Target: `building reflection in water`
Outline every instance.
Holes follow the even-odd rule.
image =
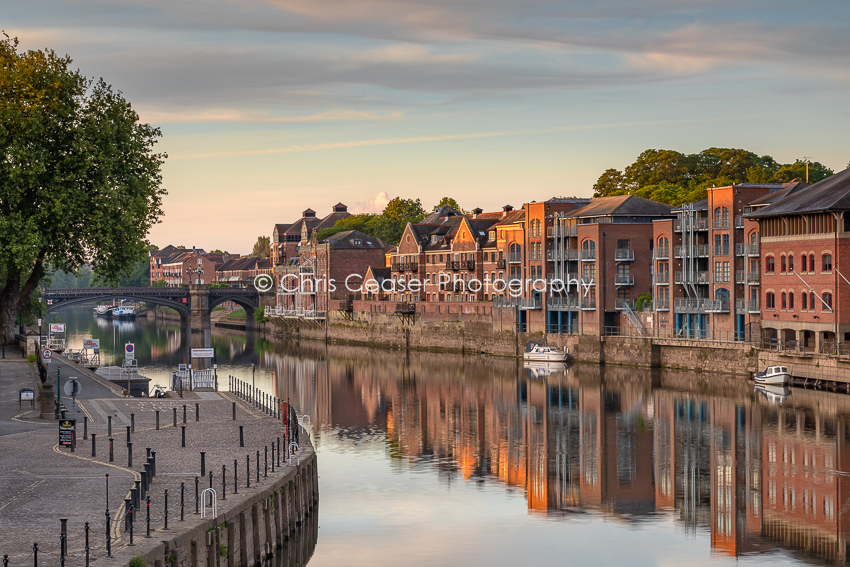
[[[539,378],[531,377],[514,360],[469,356],[392,352],[304,343],[282,347],[266,361],[275,366],[275,391],[310,416],[318,445],[325,434],[355,440],[362,436],[385,437],[392,455],[409,466],[429,466],[447,482],[501,483],[509,490],[523,490],[530,514],[562,515],[591,510],[627,524],[671,514],[687,531],[710,531],[713,553],[736,556],[770,550],[780,545],[803,556],[845,560],[850,517],[850,460],[847,449],[847,416],[850,411],[850,396],[796,389],[779,406],[754,393],[752,386],[738,379],[679,372],[579,365]]]

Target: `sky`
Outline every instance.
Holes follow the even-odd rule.
[[[839,172],[850,160],[848,87],[850,83],[850,2],[844,0],[376,0],[2,0],[0,29],[19,38],[21,49],[49,49],[69,54],[84,75],[102,78],[123,92],[144,121],[161,128],[159,148],[170,156],[163,167],[164,215],[148,236],[159,247],[171,244],[248,253],[259,235],[270,235],[274,224],[294,222],[308,206],[324,217],[338,201],[354,212],[377,212],[392,197],[419,199],[428,211],[444,196],[454,197],[463,208],[491,210],[555,196],[590,196],[595,179],[607,168],[624,169],[645,149],[671,149],[690,154],[711,147],[740,147],[787,163],[808,156]]]

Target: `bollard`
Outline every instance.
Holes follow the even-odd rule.
[[[128,425],[126,427],[126,441],[128,445],[131,443],[131,427],[132,426]]]
[[[88,416],[84,416],[84,437],[83,435],[84,440],[87,440],[88,436],[87,428],[88,422]]]
[[[147,496],[146,499],[146,538],[150,538],[150,496]]]
[[[222,500],[226,500],[226,466],[222,464]]]
[[[109,462],[114,462],[114,440],[111,436],[109,439]]]
[[[75,434],[72,434],[72,436],[70,446],[70,452],[73,453],[75,452],[75,445],[76,439]]]
[[[232,420],[236,421],[236,402],[232,402]]]
[[[195,403],[195,421],[198,422],[199,420],[199,403]]]
[[[180,499],[181,497],[180,506],[180,520],[184,522],[184,509],[185,487],[185,482],[181,482],[180,491]]]
[[[151,447],[146,447],[146,460],[149,461],[150,461],[151,455]]]
[[[62,544],[60,551],[61,556],[64,557],[67,553],[67,518],[60,518],[60,539]]]
[[[187,404],[183,404],[183,424],[186,424],[187,422]]]
[[[134,531],[133,518],[132,518],[134,507],[131,505],[129,509],[130,520],[129,531],[129,546],[134,546],[133,539]]]
[[[145,497],[149,490],[150,480],[149,476],[150,472],[150,467],[149,463],[145,463],[143,467],[142,482],[141,487],[142,485],[142,497]]]
[[[132,443],[128,442],[127,446],[128,450],[128,462],[127,466],[128,468],[132,468],[133,464],[132,459]]]
[[[128,513],[131,508],[132,504],[132,498],[124,498],[125,509],[128,512],[125,512],[125,521],[124,530],[125,532],[129,530],[131,517]]]
[[[214,472],[210,471],[209,476],[209,488],[212,489],[213,487],[213,473]],[[209,497],[209,505],[212,506],[212,494],[210,494]]]
[[[264,473],[263,475],[265,479],[266,478],[268,477],[268,445],[265,446],[264,464],[265,462]]]
[[[238,460],[234,458],[234,494],[238,494]]]
[[[247,488],[250,488],[250,455],[246,455],[246,470]]]
[[[65,558],[66,540],[66,536],[63,532],[60,536],[60,567],[65,567]]]
[[[135,491],[134,496],[133,503],[135,508],[137,509],[140,507],[141,497],[141,483],[140,479],[133,482],[135,486],[130,489]]]
[[[201,459],[201,471],[200,475],[202,476],[206,476],[205,461],[205,451],[201,451],[200,453]]]
[[[196,476],[194,480],[195,488],[195,515],[199,514],[199,477]]]
[[[260,480],[260,453],[257,449],[256,454],[256,483],[259,484]]]
[[[169,490],[165,489],[164,494],[164,529],[168,531],[168,491]]]
[[[134,413],[132,413],[130,414],[131,418],[131,425],[130,427],[132,432],[135,433],[135,424]]]
[[[186,432],[185,434],[186,425],[182,423],[181,428],[181,447],[186,447]]]
[[[34,542],[33,547],[33,552],[34,566],[37,567],[38,565],[38,544]]]
[[[281,445],[281,441],[280,437],[277,437],[277,466],[280,467],[281,450],[280,449]]]
[[[240,447],[244,447],[244,436],[243,425],[239,425],[239,439]]]
[[[271,472],[274,473],[275,471],[275,446],[274,442],[272,442],[271,447]]]
[[[177,425],[177,409],[175,406],[173,409],[173,427],[176,427]]]
[[[152,473],[152,477],[156,477],[156,451],[152,451],[151,453]]]
[[[91,455],[92,457],[96,457],[96,434],[92,432],[92,448]]]
[[[112,557],[111,552],[111,522],[110,513],[107,508],[106,514],[106,518],[105,527],[106,535],[105,539],[106,541],[107,557]]]
[[[85,566],[89,567],[90,563],[90,543],[89,539],[90,535],[89,533],[90,531],[89,522],[85,522],[84,528],[85,540],[85,551],[86,557],[85,562]]]
[[[159,418],[160,420],[159,413],[160,415],[160,410],[156,410],[155,413],[155,426],[156,430],[159,430],[160,428],[160,423]]]
[[[111,437],[112,435],[112,416],[107,416],[108,428],[108,436]]]

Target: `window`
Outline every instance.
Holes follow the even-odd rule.
[[[801,308],[803,311],[807,310],[807,302],[808,296],[806,293],[802,293],[802,303]]]
[[[781,309],[783,310],[787,309],[787,295],[784,291],[781,295]]]
[[[786,256],[782,254],[781,258],[780,267],[780,272],[784,273],[784,272],[788,271],[786,269]]]
[[[830,311],[832,310],[832,294],[828,292],[822,294],[823,302],[824,305],[823,310]]]
[[[788,299],[789,310],[793,310],[794,308],[794,294],[793,292],[789,292]]]
[[[766,295],[765,299],[766,309],[775,309],[775,294],[772,292],[767,292]]]
[[[807,256],[802,254],[801,259],[801,271],[803,272],[807,272]]]
[[[814,311],[816,307],[815,299],[815,295],[813,292],[809,294],[810,299],[810,303],[811,309],[812,310]]]
[[[793,273],[794,269],[794,256],[789,254],[788,259],[788,271]]]
[[[773,256],[769,256],[765,258],[765,272],[768,273],[773,273],[775,270],[775,260]]]
[[[589,239],[582,242],[582,257],[585,259],[595,259],[595,241]]]
[[[816,268],[815,267],[815,258],[813,253],[809,257],[809,268],[811,272],[814,272]]]
[[[827,272],[832,272],[832,254],[824,254],[822,257],[822,271]]]

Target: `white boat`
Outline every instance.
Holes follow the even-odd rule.
[[[757,384],[755,386],[755,391],[760,393],[769,403],[779,405],[785,402],[790,394],[790,388],[783,386],[776,386]]]
[[[790,383],[790,374],[786,366],[776,365],[778,366],[769,366],[764,371],[755,373],[753,377],[757,384],[778,385],[785,385]]]
[[[128,305],[120,305],[122,306],[115,307],[112,311],[112,317],[119,319],[128,319],[135,318],[135,307]]]
[[[539,342],[533,341],[527,344],[523,357],[526,361],[549,362],[565,362],[569,356],[567,349],[560,349],[556,347],[546,346]]]

